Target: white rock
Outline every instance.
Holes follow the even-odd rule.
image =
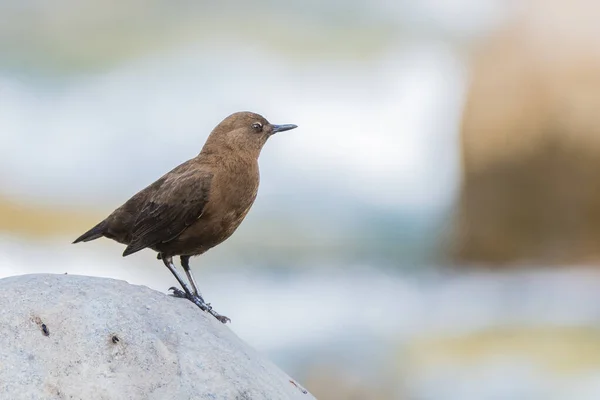
[[[0,279],[0,399],[89,399],[225,399],[240,400],[315,399],[295,381],[238,338],[230,329],[188,301],[171,297],[142,286],[130,285],[123,281],[85,276],[33,274]]]

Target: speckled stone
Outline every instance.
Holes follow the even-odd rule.
[[[85,276],[34,274],[0,279],[0,399],[86,399],[198,399],[225,400],[294,399],[309,400],[314,398],[295,381],[238,338],[231,330],[187,301],[171,297],[143,286],[134,286],[123,281]]]

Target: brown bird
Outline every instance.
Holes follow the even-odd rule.
[[[259,184],[259,174],[258,157],[266,141],[275,133],[295,129],[296,125],[271,125],[263,116],[249,112],[238,112],[229,116],[214,128],[198,155],[178,166],[147,187],[136,194],[101,222],[75,240],[74,243],[90,241],[101,237],[105,237],[126,245],[123,257],[146,248],[159,252],[157,256],[174,275],[184,291],[171,287],[174,296],[186,298],[224,323],[230,319],[217,313],[204,300],[189,267],[189,257],[200,255],[230,237],[245,217],[255,200]],[[180,256],[180,261],[189,281],[188,285],[173,263],[173,256]]]

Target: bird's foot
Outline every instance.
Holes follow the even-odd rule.
[[[219,321],[224,324],[228,323],[226,322],[231,322],[230,318],[227,317],[219,314],[215,311],[211,309],[208,312]]]
[[[211,303],[206,303],[202,297],[196,295],[190,294],[189,296],[186,292],[174,287],[168,289],[174,293],[170,294],[175,297],[188,299],[204,311],[207,312],[213,316],[218,320],[224,324],[231,321],[228,317],[219,314],[212,309]]]
[[[170,291],[174,292],[170,294],[171,296],[181,298],[188,298],[187,294],[183,291],[175,287],[170,287],[169,290]]]

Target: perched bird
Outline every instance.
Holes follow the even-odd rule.
[[[296,125],[273,125],[262,116],[251,112],[237,112],[227,117],[212,130],[199,154],[175,168],[147,187],[136,194],[102,221],[78,238],[73,243],[90,241],[101,237],[105,237],[126,245],[123,257],[147,248],[158,252],[157,256],[174,275],[184,291],[171,287],[174,296],[188,299],[223,323],[230,320],[212,309],[205,301],[191,272],[189,263],[190,257],[202,254],[230,237],[245,217],[255,200],[259,184],[259,174],[258,157],[266,141],[275,133],[295,129]],[[173,263],[174,256],[179,256],[189,284],[185,280]]]

